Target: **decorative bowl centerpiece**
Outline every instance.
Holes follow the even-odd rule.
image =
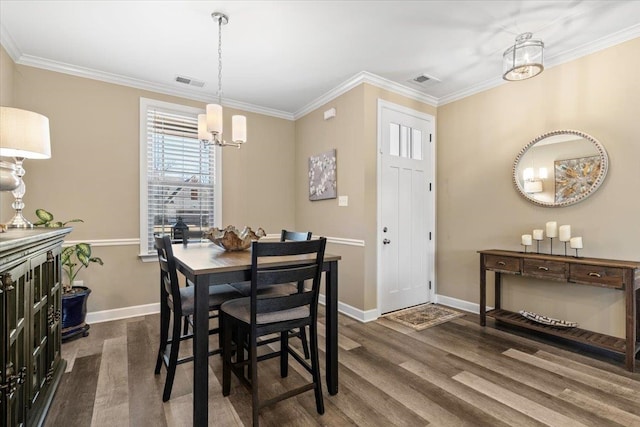
[[[216,227],[211,228],[203,234],[204,237],[209,239],[217,246],[227,251],[239,251],[248,249],[251,245],[252,241],[258,240],[266,235],[265,231],[259,227],[256,233],[249,227],[245,227],[241,232],[233,226],[228,226],[223,229],[219,229]]]

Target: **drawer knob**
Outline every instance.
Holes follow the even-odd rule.
[[[601,274],[600,274],[596,272],[591,272],[590,271],[589,276],[600,278],[601,278]]]
[[[507,264],[503,261],[499,261],[497,264],[501,266],[505,266]]]
[[[548,267],[540,266],[539,265],[538,269],[544,271],[548,271],[549,269]]]

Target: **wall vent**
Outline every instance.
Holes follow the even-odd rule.
[[[202,81],[196,80],[188,77],[182,76],[176,76],[175,81],[179,83],[202,88],[206,84]]]

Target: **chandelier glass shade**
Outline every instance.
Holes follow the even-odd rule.
[[[503,79],[509,81],[517,81],[531,78],[541,73],[544,69],[543,59],[544,43],[539,40],[535,40],[531,39],[533,33],[523,33],[516,37],[515,44],[507,49],[503,55]]]
[[[246,116],[240,115],[232,115],[232,130],[231,134],[232,138],[230,142],[226,142],[223,138],[223,118],[222,95],[222,25],[228,24],[228,16],[218,12],[214,12],[211,16],[218,24],[218,103],[210,104],[206,105],[206,114],[202,114],[198,115],[198,137],[203,143],[207,145],[230,146],[239,147],[247,141],[247,137]]]

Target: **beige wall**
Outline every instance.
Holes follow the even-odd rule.
[[[25,198],[27,219],[35,220],[34,210],[41,207],[51,211],[58,220],[81,218],[86,222],[76,225],[68,240],[134,239],[139,237],[139,98],[143,97],[203,108],[203,103],[15,64],[13,87],[14,106],[43,114],[50,119],[52,158],[47,160],[25,160],[27,192]],[[281,167],[294,162],[294,125],[292,121],[245,112],[247,116],[249,141],[244,149],[227,148],[223,150],[223,223],[241,226],[263,227],[269,233],[279,233],[282,228],[294,228],[294,204],[293,167]],[[158,301],[157,263],[142,263],[138,257],[138,245],[103,246],[94,243],[94,255],[103,258],[104,267],[93,266],[79,275],[93,291],[88,308],[89,312],[151,303]],[[2,193],[2,218],[10,218],[11,193]],[[226,128],[230,130],[230,116],[238,111],[225,108]]]
[[[13,106],[13,88],[14,64],[4,48],[0,44],[0,105],[5,106]]]
[[[340,301],[361,310],[374,310],[377,306],[377,270],[376,266],[377,204],[377,129],[378,98],[436,116],[436,108],[368,84],[363,84],[356,87],[296,121],[296,224],[299,229],[312,230],[314,234],[365,241],[364,247],[333,244],[328,248],[329,252],[340,254],[343,258],[340,264],[339,289]],[[337,194],[349,196],[349,206],[339,208],[337,199],[309,202],[308,193],[308,157],[333,148],[337,149]],[[325,121],[322,113],[332,107],[336,109],[336,117]]]
[[[640,199],[636,188],[640,182],[640,119],[640,80],[636,77],[640,64],[640,38],[546,70],[534,79],[506,84],[438,108],[437,278],[438,294],[478,303],[478,250],[494,248],[520,250],[520,236],[552,219],[561,224],[571,224],[573,234],[583,236],[585,246],[581,256],[636,260],[640,259],[638,244],[640,240]],[[610,158],[609,174],[597,193],[581,203],[563,208],[538,207],[520,197],[511,182],[512,165],[519,150],[538,135],[557,129],[576,129],[595,137],[605,146]],[[623,295],[620,291],[507,277],[503,305],[510,310],[523,309],[578,322],[585,328],[624,337],[624,318]]]

